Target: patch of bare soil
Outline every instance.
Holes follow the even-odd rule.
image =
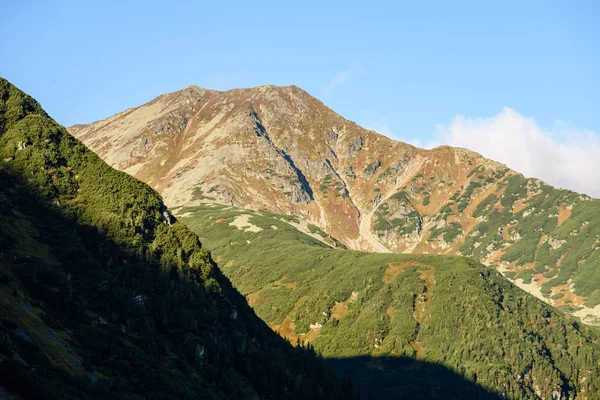
[[[559,207],[558,218],[558,222],[557,226],[559,226],[567,219],[571,216],[572,212],[571,213],[571,208],[565,208],[561,207],[560,209]]]

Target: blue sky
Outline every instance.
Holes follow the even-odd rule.
[[[600,3],[593,1],[528,1],[318,2],[314,1],[291,2],[155,2],[149,1],[95,2],[19,0],[0,4],[0,74],[36,98],[58,122],[68,125],[96,120],[151,100],[155,96],[193,84],[222,90],[268,84],[300,86],[347,118],[391,136],[423,145],[439,144],[458,121],[500,118],[506,106],[524,120],[531,119],[542,134],[553,139],[557,146],[565,145],[565,131],[595,146],[600,126]]]

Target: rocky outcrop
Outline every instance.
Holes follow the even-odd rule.
[[[568,241],[564,240],[561,240],[550,237],[547,241],[550,247],[554,250],[555,250],[559,248]]]
[[[362,148],[363,144],[363,137],[359,135],[355,137],[351,140],[344,142],[342,149],[340,152],[344,157],[355,157]]]

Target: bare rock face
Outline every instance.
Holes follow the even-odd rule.
[[[351,157],[356,156],[361,149],[363,144],[363,140],[362,136],[357,136],[352,139],[353,140],[348,141],[346,145],[343,148],[341,152],[343,156],[347,157]]]
[[[399,243],[406,248],[411,248],[422,239],[421,234],[423,227],[423,218],[411,203],[406,192],[402,191],[392,196],[383,203],[379,205],[378,210],[375,215],[375,220],[374,229],[376,233],[386,244],[390,248],[397,248]]]
[[[548,241],[548,243],[553,250],[555,250],[559,248],[564,244],[566,243],[566,240],[560,240],[553,238],[549,238]]]
[[[394,203],[388,198],[407,185],[407,193],[417,198],[411,209],[401,207],[394,211],[392,220],[397,224],[410,213],[412,220],[407,226],[422,225],[413,215],[421,215],[418,203],[423,199],[414,180],[419,171],[408,170],[417,156],[422,161],[418,169],[428,172],[428,184],[439,185],[430,189],[430,198],[439,190],[448,198],[447,182],[440,183],[439,175],[446,170],[445,176],[465,175],[469,172],[464,165],[457,165],[457,160],[485,160],[476,154],[463,149],[442,148],[426,151],[387,138],[344,119],[299,88],[267,86],[221,92],[191,86],[180,91],[163,95],[142,106],[128,110],[102,121],[70,127],[70,131],[110,164],[150,184],[159,191],[169,206],[191,205],[201,202],[216,202],[248,208],[300,215],[344,242],[351,248],[369,250],[374,248],[373,240],[359,231],[361,223],[369,229],[376,220],[363,221],[373,209]],[[389,248],[399,248],[409,235],[406,225],[401,235],[396,231],[375,230]],[[423,239],[420,227],[411,241]],[[495,170],[503,167],[498,164],[489,167]]]
[[[349,164],[345,164],[343,169],[343,173],[346,178],[351,181],[353,181],[356,179],[356,175],[353,170],[351,165]]]

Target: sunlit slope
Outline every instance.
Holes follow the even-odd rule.
[[[417,358],[431,363],[439,363],[486,387],[512,398],[534,398],[537,394],[549,399],[553,393],[595,395],[600,389],[597,360],[600,354],[596,336],[588,329],[513,285],[493,269],[465,258],[451,256],[380,254],[359,252],[333,248],[324,242],[300,232],[292,225],[298,222],[294,217],[247,211],[215,205],[178,209],[177,214],[211,249],[222,270],[247,299],[259,316],[273,328],[292,341],[308,341],[327,358],[336,358],[335,365],[340,366],[338,358],[384,356]],[[368,376],[374,362],[352,363],[358,376]],[[402,375],[399,368],[398,376],[386,381],[397,383],[415,374]],[[368,390],[392,396],[385,388],[372,386]]]
[[[527,178],[501,164],[467,149],[444,146],[428,150],[415,147],[363,128],[339,115],[308,93],[297,87],[262,86],[221,92],[192,87],[160,96],[149,102],[101,121],[71,127],[70,131],[112,166],[139,178],[159,191],[169,206],[191,206],[206,202],[298,216],[322,229],[351,249],[394,253],[466,255],[501,270],[523,288],[548,303],[569,311],[588,324],[600,324],[600,222],[600,201],[579,193],[552,187],[537,179]]]

